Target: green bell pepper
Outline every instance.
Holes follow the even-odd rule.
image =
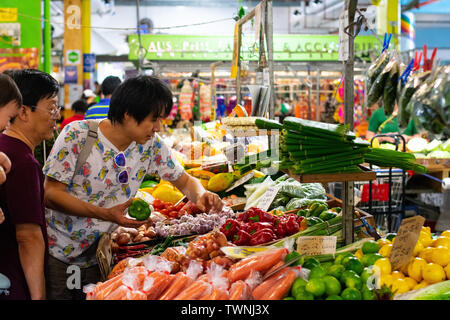
[[[134,218],[137,220],[142,221],[148,219],[151,213],[150,207],[148,203],[142,199],[138,198],[135,198],[131,203],[128,209],[128,212],[129,216]]]

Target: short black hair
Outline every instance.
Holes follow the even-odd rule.
[[[88,107],[88,105],[85,101],[80,99],[81,100],[77,100],[72,104],[71,108],[76,112],[74,113],[85,113]]]
[[[23,69],[14,71],[11,76],[19,89],[22,96],[23,101],[23,105],[31,107],[35,107],[40,100],[52,97],[58,94],[59,88],[59,84],[53,77],[46,73],[38,70],[32,69]],[[34,111],[34,108],[31,109]]]
[[[12,101],[14,101],[17,103],[17,107],[20,108],[22,105],[22,96],[19,90],[19,89],[13,79],[7,74],[0,74],[0,108],[5,106]]]
[[[160,79],[154,76],[142,75],[130,78],[126,80],[116,89],[111,98],[108,116],[112,123],[117,122],[121,123],[126,112],[135,119],[138,124],[144,120],[150,114],[156,118],[161,117],[166,117],[170,112],[173,106],[173,96],[171,91],[167,85]]]
[[[101,85],[101,88],[103,95],[108,96],[106,95],[111,95],[117,87],[121,84],[121,79],[116,76],[107,76],[103,81]]]

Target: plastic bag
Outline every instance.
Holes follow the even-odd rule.
[[[392,57],[389,62],[383,69],[381,73],[379,74],[368,92],[368,106],[370,107],[378,101],[380,97],[382,97],[384,91],[385,85],[389,77],[390,72],[394,66],[398,64],[396,57]]]
[[[382,53],[377,58],[374,62],[369,68],[367,72],[366,83],[367,81],[367,92],[369,92],[373,84],[377,78],[389,61],[390,55],[388,51],[387,50]]]
[[[185,80],[183,84],[179,98],[179,111],[181,120],[191,120],[193,116],[192,110],[193,106],[193,89],[189,82],[190,81]]]
[[[304,207],[306,207],[313,202],[319,201],[325,203],[327,202],[323,199],[317,199],[299,198],[292,198],[286,206],[286,210],[290,211],[291,210],[298,209]]]
[[[390,69],[388,77],[384,86],[383,95],[383,103],[385,115],[389,116],[393,113],[397,96],[397,92],[398,80],[400,73],[400,67],[397,59],[393,64],[391,69]]]
[[[417,127],[420,130],[425,130],[436,136],[440,136],[444,131],[449,129],[449,112],[450,90],[450,86],[449,82],[450,78],[450,67],[441,67],[435,71],[436,73],[429,78],[413,95],[406,108],[410,110]]]
[[[398,105],[399,103],[398,116],[398,122],[399,128],[404,129],[407,127],[411,117],[411,110],[407,109],[407,106],[413,95],[417,91],[419,87],[427,78],[430,74],[430,72],[423,72],[425,73],[411,75],[402,89],[400,95]]]

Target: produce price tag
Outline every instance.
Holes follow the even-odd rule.
[[[419,237],[420,231],[426,219],[421,216],[414,216],[414,217],[403,219],[400,226],[395,239],[389,258],[393,270],[397,270],[407,263],[412,255],[416,244]]]
[[[243,184],[248,181],[254,177],[254,172],[250,172],[240,179],[236,181],[233,185],[226,190],[224,191],[227,192],[228,192],[237,187]]]
[[[278,193],[282,185],[280,184],[269,187],[258,202],[257,208],[258,208],[264,211],[267,211]]]
[[[221,247],[222,252],[227,256],[234,259],[241,259],[258,252],[262,252],[272,247],[256,246],[251,247],[239,246],[234,247],[230,246],[225,246],[227,247]]]
[[[331,254],[335,254],[336,250],[337,236],[303,236],[298,238],[297,239],[297,252],[301,254],[310,255]]]

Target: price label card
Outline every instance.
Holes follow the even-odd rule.
[[[258,203],[257,207],[263,211],[267,211],[269,208],[281,187],[281,184],[280,184],[269,187],[266,191],[258,202]]]
[[[226,247],[221,247],[221,251],[227,256],[234,259],[241,259],[245,258],[250,255],[270,249],[273,247],[259,246],[246,247],[244,246],[224,246]]]
[[[397,233],[393,247],[389,257],[392,266],[392,270],[397,270],[407,263],[412,255],[415,246],[419,237],[420,231],[426,219],[421,216],[414,216],[414,217],[403,219]]]
[[[297,252],[301,254],[308,255],[333,254],[336,252],[336,248],[337,236],[302,236],[297,238]]]
[[[254,177],[254,172],[250,172],[240,179],[236,181],[233,185],[226,190],[224,191],[227,192],[228,192],[241,185],[248,181]]]

